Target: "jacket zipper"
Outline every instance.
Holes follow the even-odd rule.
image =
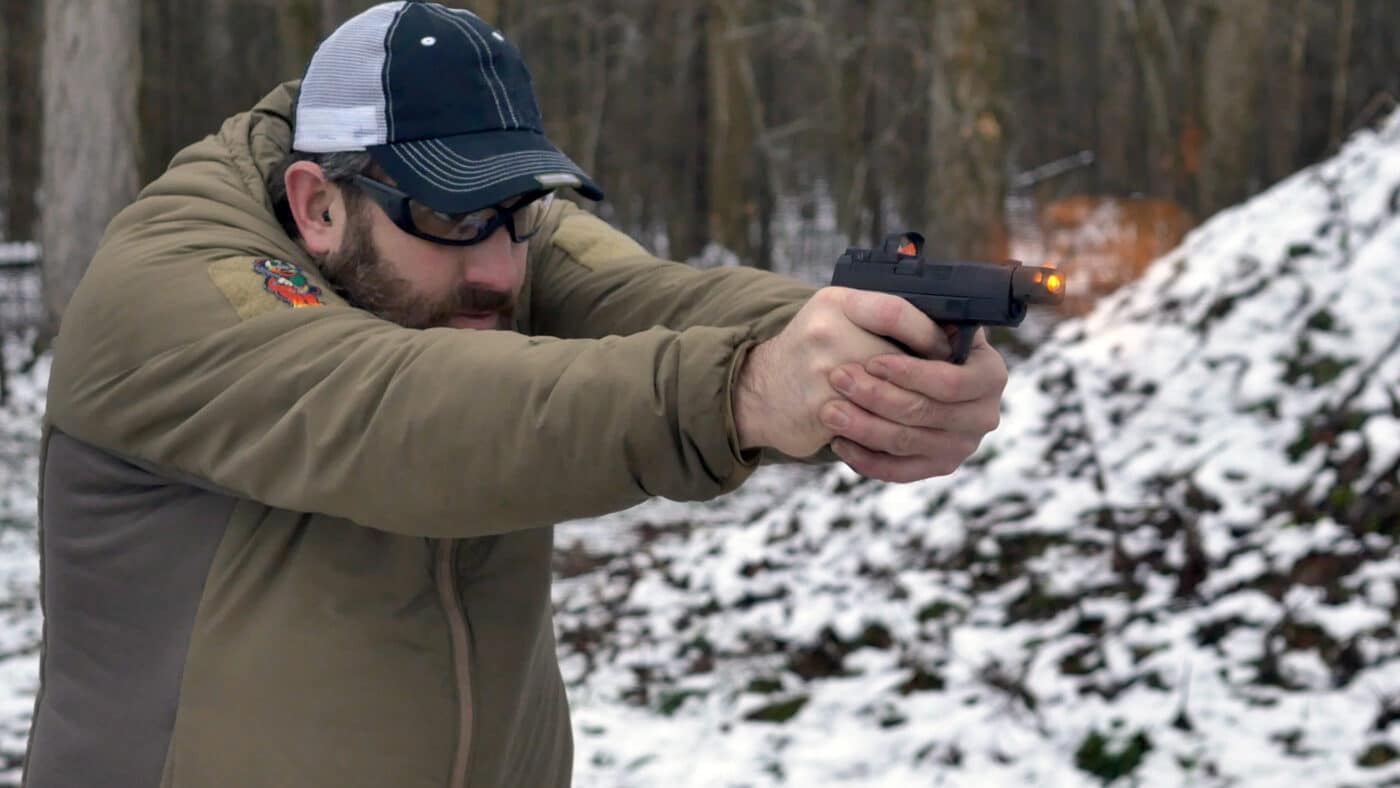
[[[459,596],[454,563],[460,541],[455,539],[443,539],[437,543],[436,584],[449,626],[452,657],[459,707],[458,734],[449,786],[453,788],[466,788],[473,721],[473,706],[467,617]]]

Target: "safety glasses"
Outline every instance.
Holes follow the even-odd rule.
[[[515,198],[510,203],[459,214],[448,214],[431,209],[394,187],[364,175],[353,175],[355,184],[381,208],[394,224],[406,233],[431,242],[448,245],[466,246],[485,242],[500,226],[505,226],[513,243],[523,243],[539,231],[553,196],[553,191],[530,192]]]

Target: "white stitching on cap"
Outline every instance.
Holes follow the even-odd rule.
[[[392,97],[389,92],[386,77],[390,72],[392,57],[392,48],[389,44],[408,4],[406,1],[395,14],[388,28],[384,39],[386,55],[384,71],[381,75],[381,88],[384,92],[386,112],[386,140],[393,140],[395,123],[393,113]]]
[[[534,150],[516,151],[475,160],[456,153],[439,140],[424,140],[420,152],[426,157],[431,157],[440,163],[441,170],[451,174],[470,175],[484,169],[497,168],[516,161],[532,161],[543,160],[568,162],[571,168],[578,169],[562,153],[551,150]]]
[[[548,151],[531,151],[511,153],[479,160],[468,159],[454,154],[436,141],[422,141],[418,143],[397,145],[393,149],[403,162],[423,178],[439,188],[451,191],[478,189],[516,177],[533,175],[530,170],[547,165],[548,170],[555,171],[562,169],[576,172],[577,166],[561,154]],[[454,171],[448,168],[453,164],[460,164],[470,162],[466,168]]]
[[[424,152],[429,152],[451,165],[464,170],[470,170],[479,166],[484,163],[494,162],[515,157],[527,156],[539,154],[552,156],[560,154],[556,151],[548,149],[532,149],[518,150],[486,157],[479,159],[474,159],[454,151],[441,140],[437,139],[414,141],[413,148],[421,147]]]
[[[510,113],[512,125],[518,129],[521,125],[509,97],[509,92],[495,67],[494,60],[489,57],[490,51],[489,42],[472,26],[453,17],[450,12],[440,8],[434,8],[433,11],[455,26],[467,33],[469,39],[479,42],[485,47],[487,56],[483,57],[480,49],[477,50],[479,61],[482,65],[483,75],[487,77],[488,86],[490,82],[490,75],[486,74],[485,65],[490,64],[491,73],[500,87],[502,96]],[[507,121],[502,113],[501,119],[503,126]],[[497,107],[499,115],[500,109],[498,103]]]
[[[420,162],[434,168],[435,173],[446,183],[463,183],[472,181],[505,169],[516,171],[535,167],[546,162],[553,168],[561,167],[560,155],[549,151],[524,151],[520,153],[504,154],[474,162],[462,168],[462,161],[457,161],[445,154],[450,153],[441,148],[425,147],[419,153]]]
[[[426,148],[418,148],[400,152],[404,157],[412,157],[415,163],[428,171],[424,174],[442,183],[464,183],[506,169],[519,169],[543,161],[556,161],[558,156],[543,152],[536,152],[507,154],[479,162],[469,169],[452,169],[452,162],[443,158],[438,151]]]
[[[421,176],[439,188],[450,191],[472,190],[481,184],[514,177],[532,175],[536,170],[555,171],[566,165],[556,157],[546,155],[506,162],[500,162],[495,166],[478,170],[469,176],[445,174],[435,163],[421,156],[406,152],[401,154],[401,158]]]
[[[478,57],[479,67],[486,82],[502,125],[505,125],[506,121],[504,114],[501,109],[500,101],[496,94],[496,89],[491,83],[490,75],[486,72],[484,59],[481,50],[476,41],[470,36],[466,36]],[[436,15],[443,16],[438,10],[430,5],[423,5],[424,10]],[[448,16],[448,21],[455,24],[456,20]]]
[[[443,9],[425,5],[425,9],[437,15],[465,32],[477,53],[482,73],[486,79],[494,100],[496,98],[495,89],[490,87],[491,77],[493,74],[510,113],[512,126],[518,129],[521,125],[510,100],[508,91],[495,67],[494,62],[489,58],[490,46],[484,37],[470,25],[456,18],[449,12]],[[498,100],[496,105],[502,124],[506,125],[506,118],[500,110],[500,104]],[[482,49],[476,45],[479,41],[486,49],[486,56],[483,56]],[[491,74],[486,74],[486,66],[489,62]]]
[[[429,179],[437,187],[449,192],[461,192],[478,191],[520,177],[527,177],[530,173],[511,170],[507,170],[485,175],[478,179],[456,183],[444,183]]]
[[[508,90],[496,69],[494,59],[488,59],[492,72],[501,88],[503,98],[510,113],[514,127],[519,128],[521,124],[514,110],[513,105],[510,99]],[[452,21],[456,24],[463,26],[466,30],[486,47],[489,55],[491,45],[481,33],[469,24],[453,18]],[[495,36],[504,43],[505,38],[496,31]]]

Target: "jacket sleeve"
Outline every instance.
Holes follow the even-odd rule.
[[[530,291],[531,333],[572,337],[593,337],[630,334],[660,326],[677,330],[700,326],[748,327],[756,339],[762,340],[777,334],[808,299],[814,288],[789,278],[751,268],[721,268],[702,271],[686,265],[657,259],[626,235],[569,203],[562,203],[541,244],[533,246]]]
[[[212,138],[180,154],[169,172],[112,222],[98,255],[68,306],[51,370],[47,419],[52,426],[80,440],[169,474],[281,509],[332,515],[385,531],[433,537],[485,535],[619,510],[656,495],[681,500],[708,499],[738,487],[755,464],[736,447],[728,391],[743,348],[753,343],[761,317],[742,310],[722,319],[671,307],[672,319],[653,319],[668,309],[629,290],[627,299],[606,303],[605,288],[579,277],[575,292],[599,303],[593,330],[568,339],[503,332],[405,329],[343,304],[295,246],[280,236],[252,172],[228,166],[221,141]],[[306,276],[290,283],[315,296],[302,308],[277,300],[262,256],[273,254]],[[624,300],[638,306],[637,318],[626,320]]]
[[[752,346],[779,333],[812,295],[814,288],[793,279],[752,268],[699,269],[653,257],[630,237],[566,201],[556,209],[540,240],[532,242],[529,292],[532,333],[552,335],[598,337],[612,334],[625,335],[657,327],[682,330],[697,326],[748,327],[750,340],[741,344],[732,362],[731,379]],[[822,464],[840,461],[828,446],[811,457],[793,458],[770,449],[757,454],[762,463],[794,463]]]
[[[656,495],[681,500],[710,498],[735,488],[752,469],[733,446],[727,389],[735,354],[752,336],[744,327],[698,327],[682,331],[659,328],[624,337],[572,340],[533,338],[509,332],[404,329],[349,307],[328,306],[273,311],[177,345],[129,366],[110,366],[75,348],[82,342],[97,350],[125,340],[115,331],[104,340],[66,326],[53,369],[48,418],[56,428],[110,451],[278,508],[339,516],[381,530],[432,537],[483,535],[619,510]]]

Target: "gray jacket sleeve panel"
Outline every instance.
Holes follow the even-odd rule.
[[[37,701],[24,779],[28,788],[92,785],[139,788],[158,785],[174,725],[182,674],[204,581],[235,503],[234,499],[170,482],[55,431],[50,430],[42,473],[45,490],[43,506],[43,608],[64,613],[47,619],[43,660],[44,691]]]

